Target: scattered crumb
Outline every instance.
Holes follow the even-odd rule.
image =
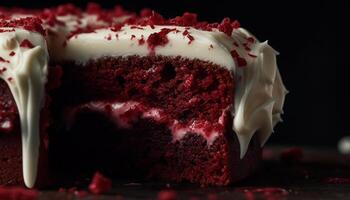
[[[94,194],[100,194],[104,193],[108,191],[112,188],[112,181],[98,172],[97,171],[94,175],[92,180],[89,186],[89,191]]]

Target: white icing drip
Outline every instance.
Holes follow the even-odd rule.
[[[242,159],[247,150],[251,139],[254,134],[257,133],[261,144],[263,146],[273,131],[273,127],[281,120],[280,114],[281,116],[285,95],[288,93],[283,84],[277,67],[276,58],[277,52],[269,46],[267,42],[260,43],[256,41],[251,48],[251,53],[258,57],[251,59],[247,59],[248,65],[237,69],[236,78],[238,86],[235,97],[235,108],[233,128],[236,133],[240,143],[241,153],[241,157]],[[240,43],[244,42],[247,37],[254,37],[245,30],[241,28],[233,32],[233,37]],[[245,58],[249,58],[244,51],[239,51]]]
[[[22,149],[23,173],[24,181],[27,187],[33,187],[36,181],[40,142],[39,133],[40,112],[43,102],[44,86],[46,82],[48,54],[46,49],[46,43],[43,37],[37,33],[33,33],[23,30],[17,29],[13,32],[8,32],[0,33],[0,56],[7,61],[0,64],[7,69],[0,74],[0,77],[7,82],[17,106],[20,118],[22,137]],[[25,39],[29,39],[34,46],[34,48],[30,48],[20,47],[20,43]],[[9,55],[12,51],[16,54],[12,56]]]

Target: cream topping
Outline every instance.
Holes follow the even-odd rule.
[[[278,53],[266,42],[261,43],[257,41],[251,47],[250,45],[251,51],[249,53],[258,57],[247,59],[247,66],[245,67],[238,68],[236,75],[237,88],[235,98],[235,104],[233,128],[236,133],[240,143],[241,154],[241,158],[244,156],[248,148],[250,140],[255,133],[257,133],[261,144],[263,146],[273,131],[273,127],[281,120],[281,117],[285,96],[288,92],[283,84],[276,62],[276,56]],[[241,28],[233,32],[233,38],[235,38],[238,43],[242,44],[245,42],[245,38],[253,37],[249,32]],[[240,53],[244,55],[245,58],[250,58],[246,51],[240,50]]]
[[[22,156],[24,181],[27,187],[33,187],[36,180],[40,141],[39,131],[40,111],[43,104],[44,86],[47,80],[47,70],[48,54],[45,39],[39,34],[20,29],[16,29],[12,32],[6,32],[0,33],[0,55],[3,60],[0,64],[0,78],[6,81],[10,89],[18,109],[20,120],[22,136]],[[20,45],[26,38],[33,44],[34,48],[21,47]]]
[[[96,59],[107,56],[128,56],[132,55],[147,56],[151,53],[146,41],[151,34],[160,32],[162,28],[175,29],[178,31],[172,31],[166,35],[169,41],[165,46],[157,46],[155,49],[155,54],[165,56],[180,56],[192,59],[196,58],[215,63],[233,70],[234,68],[234,62],[229,49],[226,45],[233,41],[228,38],[224,33],[218,32],[201,31],[193,28],[189,28],[174,26],[155,26],[153,30],[150,26],[140,27],[143,29],[132,28],[132,26],[125,26],[119,31],[115,32],[108,29],[99,29],[92,33],[82,33],[71,38],[67,42],[65,47],[60,44],[55,45],[59,50],[60,54],[52,55],[54,60],[66,60],[75,61],[78,63],[84,63],[92,59]],[[183,33],[186,29],[194,39],[190,44],[188,37],[184,36]],[[143,44],[138,44],[141,39],[145,40]],[[225,41],[225,37],[229,39]]]

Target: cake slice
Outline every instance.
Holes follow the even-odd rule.
[[[167,181],[185,181],[207,185],[227,185],[247,177],[258,168],[261,157],[261,149],[279,120],[286,92],[276,65],[276,52],[265,42],[260,42],[237,22],[226,18],[220,23],[198,22],[196,14],[189,13],[170,19],[165,19],[159,14],[148,9],[142,10],[139,15],[125,11],[118,6],[113,10],[104,10],[95,4],[90,4],[85,12],[69,4],[42,11],[32,11],[24,13],[6,13],[11,18],[23,18],[29,15],[34,19],[39,20],[45,33],[40,38],[41,43],[31,42],[30,49],[42,48],[39,65],[28,65],[43,75],[33,79],[27,76],[26,81],[37,80],[42,91],[35,93],[39,87],[29,91],[30,97],[38,99],[27,105],[35,105],[37,109],[42,108],[45,97],[50,95],[50,115],[40,116],[43,121],[50,119],[49,127],[49,171],[57,177],[68,174],[78,176],[83,176],[97,170],[115,178],[138,178],[157,179]],[[0,111],[4,111],[6,119],[11,119],[10,125],[19,132],[19,125],[26,126],[23,121],[16,125],[16,118],[22,118],[16,111],[16,106],[22,111],[21,103],[15,100],[17,93],[13,90],[7,75],[0,74],[3,80],[0,92],[6,94],[4,98],[0,97]],[[31,144],[36,145],[36,149],[46,149],[42,143],[38,146],[41,137],[35,137]],[[30,126],[42,126],[44,122],[40,123],[31,117]],[[52,87],[46,86],[46,95],[43,88],[46,78]],[[47,131],[35,131],[36,135],[46,135]],[[0,133],[11,132],[9,128],[2,128]],[[6,121],[0,119],[4,127],[9,127]],[[1,32],[0,39],[6,38],[6,34]],[[31,113],[39,118],[39,111]],[[0,136],[0,142],[9,143]],[[22,137],[27,134],[22,127]],[[47,68],[47,62],[52,66],[60,66]],[[23,152],[29,153],[24,145]],[[12,53],[1,50],[6,55]],[[39,171],[34,167],[32,173]],[[12,27],[6,24],[6,30]],[[34,186],[25,182],[28,187]],[[51,74],[47,78],[47,70]],[[12,103],[6,107],[7,101]],[[20,56],[19,60],[26,60]]]

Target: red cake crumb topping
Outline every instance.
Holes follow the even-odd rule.
[[[220,25],[219,23],[218,29],[222,32],[229,36],[231,36],[233,30],[233,26],[232,28],[230,20],[229,18],[224,18],[221,23]]]
[[[178,16],[174,18],[169,20],[170,24],[181,26],[192,26],[196,24],[197,24],[197,14],[186,12],[182,15],[184,16]]]
[[[160,32],[151,34],[148,38],[147,41],[148,46],[152,53],[153,52],[154,52],[155,47],[158,46],[162,46],[166,45],[169,41],[167,37],[167,34],[171,32],[171,31],[175,31],[177,29],[173,29],[163,28]]]
[[[303,156],[303,149],[299,147],[292,147],[283,150],[280,155],[280,159],[283,161],[293,162],[297,162],[301,160],[302,160]]]
[[[56,16],[51,10],[47,9],[45,9],[39,16],[39,18],[46,22],[46,24],[47,24],[52,27],[52,26],[59,25],[64,25],[64,23],[63,22],[58,20],[56,17]]]
[[[141,39],[138,40],[138,44],[141,45],[143,45],[145,42],[144,37],[145,36],[141,35]]]
[[[123,24],[116,24],[116,25],[110,28],[111,31],[116,32],[120,31],[123,26]]]
[[[236,50],[232,50],[231,53],[231,54],[235,61],[238,67],[242,67],[247,65],[247,61],[238,54]]]
[[[102,10],[101,6],[100,5],[96,3],[91,2],[89,3],[88,3],[86,8],[86,12],[90,14],[97,14],[101,12]]]
[[[0,20],[0,27],[7,27],[12,28],[21,27],[25,29],[26,30],[35,32],[45,35],[45,32],[42,26],[41,27],[42,22],[39,18],[33,17],[26,17],[28,18],[23,18],[7,21],[9,20]]]
[[[20,43],[20,47],[27,48],[34,48],[34,45],[27,39],[24,40]]]
[[[5,58],[0,57],[0,62],[10,63],[8,62],[10,61],[3,59]]]
[[[40,193],[36,190],[29,190],[24,188],[16,187],[4,187],[0,186],[0,199],[7,200],[35,200],[38,198],[39,194]]]
[[[16,53],[13,51],[11,51],[9,55],[10,56],[14,56]]]
[[[336,177],[330,177],[326,179],[323,182],[327,184],[350,184],[350,178]]]
[[[8,81],[10,82],[14,79],[11,77],[7,78]]]
[[[112,38],[113,37],[109,34],[105,37],[107,40],[111,40]]]
[[[131,40],[134,40],[132,39],[136,38],[136,36],[132,34],[131,36]]]
[[[110,190],[112,186],[112,181],[98,172],[96,172],[93,177],[92,181],[89,186],[89,191],[94,194],[101,194]]]
[[[188,44],[191,44],[194,39],[195,38],[191,35],[190,35],[188,30],[186,29],[183,33],[183,35],[187,37],[189,40]]]
[[[59,16],[63,16],[71,14],[74,15],[79,15],[77,16],[81,15],[81,10],[75,6],[71,3],[69,3],[67,4],[61,5],[57,7],[56,12],[57,15]]]
[[[175,200],[177,199],[177,195],[175,191],[171,190],[163,190],[159,192],[158,195],[158,200]]]

